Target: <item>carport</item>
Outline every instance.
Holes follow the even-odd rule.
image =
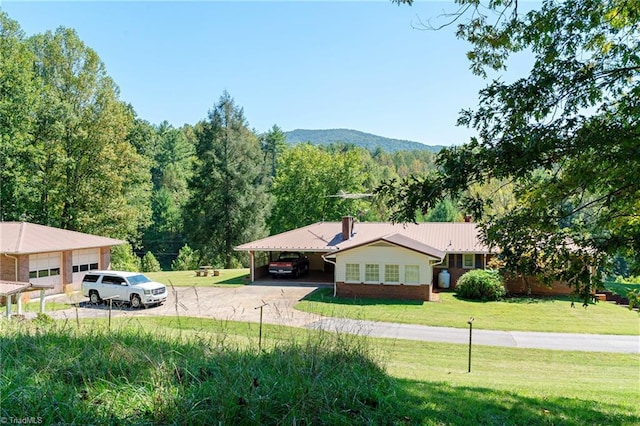
[[[281,252],[292,251],[300,252],[308,257],[310,266],[309,273],[297,278],[286,278],[287,281],[295,282],[328,283],[333,283],[334,275],[334,265],[325,261],[323,256],[327,252],[320,252],[306,251],[299,249],[294,249],[283,247],[273,247],[272,249],[266,250],[248,250],[249,258],[250,282],[258,282],[281,281],[284,279],[272,279],[268,272],[268,265],[270,261],[276,260]]]
[[[14,295],[16,295],[17,303],[17,314],[22,315],[22,293],[40,290],[40,313],[45,313],[45,290],[54,288],[54,284],[34,284],[27,282],[4,281],[0,281],[0,297],[4,297],[6,304],[6,317],[10,318],[12,314],[12,305],[11,300]]]
[[[300,252],[308,256],[310,265],[310,272],[308,276],[303,277],[301,281],[308,282],[333,283],[335,266],[334,264],[325,260],[324,256],[337,250],[339,244],[344,241],[350,236],[353,224],[353,219],[349,217],[342,222],[321,222],[268,237],[237,246],[234,250],[247,252],[249,256],[250,282],[271,280],[268,273],[268,263],[276,259],[281,252]]]

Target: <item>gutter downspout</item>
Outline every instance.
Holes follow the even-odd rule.
[[[18,259],[16,256],[12,256],[6,253],[3,254],[7,257],[14,259],[14,281],[18,283]],[[7,306],[6,315],[8,319],[11,315],[12,296],[8,295],[6,300]],[[18,311],[18,315],[22,314],[21,293],[17,293]]]
[[[325,255],[321,255],[321,256],[325,262],[332,264],[337,267],[337,263],[326,258],[325,259]],[[334,269],[334,288],[333,297],[336,297],[337,291],[337,287],[335,277],[335,267]]]

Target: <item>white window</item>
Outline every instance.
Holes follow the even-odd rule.
[[[379,265],[377,264],[365,264],[365,281],[368,282],[374,282],[379,283],[380,281],[379,269]]]
[[[463,267],[466,269],[470,269],[474,267],[474,255],[472,254],[464,254],[463,257]]]
[[[347,263],[346,266],[346,275],[345,280],[348,282],[361,282],[360,277],[360,264],[351,264]]]
[[[419,265],[406,265],[405,268],[405,283],[408,284],[419,284],[420,282],[419,269]]]
[[[385,282],[388,283],[399,283],[400,279],[399,265],[385,265]]]

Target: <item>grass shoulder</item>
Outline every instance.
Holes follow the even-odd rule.
[[[334,298],[331,289],[319,289],[297,304],[295,308],[302,311],[328,316],[377,321],[448,327],[466,328],[469,317],[475,317],[474,328],[500,330],[595,334],[638,335],[640,331],[640,317],[638,313],[619,306],[603,302],[595,303],[584,309],[578,301],[572,308],[571,301],[566,297],[550,297],[534,298],[530,297],[510,298],[501,301],[479,302],[460,299],[452,293],[440,293],[438,302]]]

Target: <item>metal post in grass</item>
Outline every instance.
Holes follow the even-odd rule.
[[[474,319],[474,317],[470,317],[468,321],[469,327],[469,342],[468,363],[468,371],[470,374],[471,370],[471,360],[472,340],[472,326]]]
[[[263,304],[259,306],[254,308],[255,309],[260,309],[260,313],[259,332],[259,352],[261,349],[262,332],[263,316],[263,307],[268,305],[263,301],[262,300]]]

